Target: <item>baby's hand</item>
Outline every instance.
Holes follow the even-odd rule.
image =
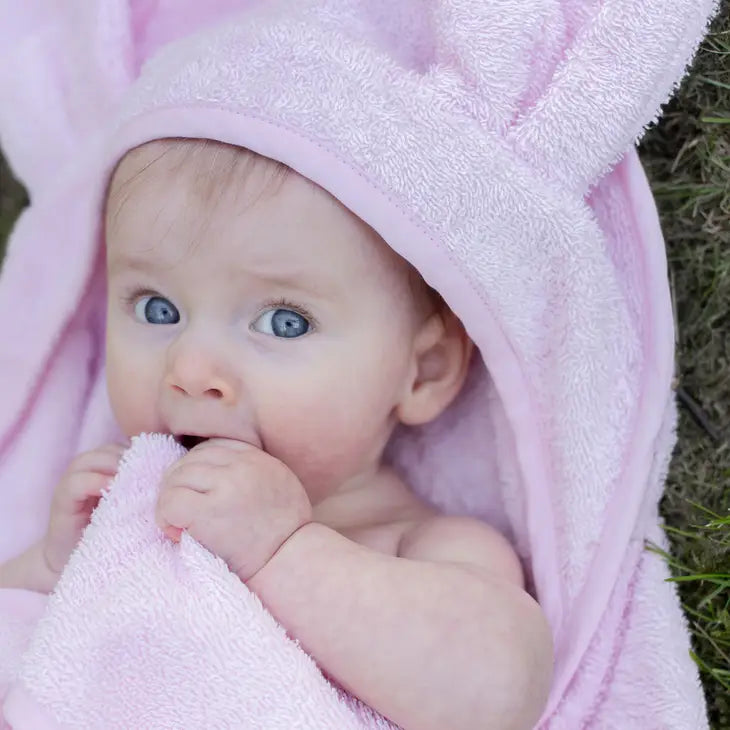
[[[288,467],[262,450],[242,442],[226,439],[211,439],[195,447],[168,470],[163,479],[156,512],[157,523],[168,537],[178,542],[182,529],[227,563],[231,571],[245,582],[266,564],[283,543],[300,527],[311,520],[312,511],[310,502],[300,481]]]
[[[42,553],[49,569],[55,573],[60,574],[89,522],[91,514],[98,504],[102,491],[109,483],[116,473],[119,461],[125,447],[118,444],[110,444],[81,454],[74,459],[56,488],[52,499],[48,529],[42,542]]]

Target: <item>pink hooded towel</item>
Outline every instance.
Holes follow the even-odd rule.
[[[148,140],[167,137],[209,138],[248,148],[285,163],[334,195],[415,266],[461,318],[479,350],[463,392],[450,409],[431,425],[398,433],[388,455],[416,492],[448,513],[475,515],[493,523],[513,540],[552,628],[556,647],[554,682],[539,728],[671,728],[693,730],[707,726],[702,695],[677,597],[661,560],[643,549],[647,539],[664,544],[656,512],[674,440],[673,328],[662,234],[634,143],[679,82],[715,8],[715,0],[299,0],[295,2],[161,0],[0,0],[0,140],[14,170],[29,189],[32,204],[14,228],[0,283],[0,562],[14,556],[43,535],[52,491],[73,455],[118,437],[104,384],[104,290],[101,209],[110,172],[127,150]],[[46,596],[0,590],[0,622],[31,625],[45,609]]]

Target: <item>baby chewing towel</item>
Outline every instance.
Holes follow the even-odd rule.
[[[29,0],[0,2],[0,140],[16,173],[29,188],[31,202],[12,234],[0,284],[0,561],[18,554],[44,534],[53,488],[73,455],[118,437],[104,384],[104,283],[102,209],[106,186],[116,163],[128,150],[149,140],[168,137],[208,138],[247,148],[285,163],[328,191],[373,228],[445,298],[478,346],[466,386],[453,406],[427,427],[399,431],[387,456],[417,493],[448,514],[472,514],[500,528],[515,544],[552,629],[555,645],[554,680],[539,728],[553,730],[636,728],[690,730],[707,727],[703,699],[680,606],[662,560],[644,549],[646,539],[664,545],[656,511],[674,441],[673,326],[663,242],[655,207],[633,146],[681,78],[715,8],[715,0],[233,0],[199,3],[188,0]],[[0,635],[23,655],[23,671],[2,667],[5,680],[39,701],[41,686],[30,680],[35,636],[5,630]],[[31,627],[44,609],[38,597],[0,590],[3,626]],[[175,683],[176,659],[160,681]]]
[[[104,496],[50,599],[45,614],[22,657],[4,705],[5,721],[15,730],[171,728],[246,728],[328,730],[385,730],[396,727],[327,682],[310,659],[226,565],[184,533],[180,546],[165,538],[153,520],[161,473],[185,452],[171,436],[147,435],[135,438],[108,493]]]

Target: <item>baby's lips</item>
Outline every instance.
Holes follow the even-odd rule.
[[[262,445],[259,439],[254,435],[249,438],[244,438],[215,435],[185,433],[174,433],[175,440],[189,451],[195,448],[202,448],[206,444],[211,444],[221,446],[230,446],[233,444],[239,444],[242,448],[251,447],[261,449]]]
[[[219,446],[241,450],[246,450],[252,448],[260,448],[259,445],[246,441],[224,437],[212,437],[199,444],[194,448],[203,448],[207,445],[215,446]]]

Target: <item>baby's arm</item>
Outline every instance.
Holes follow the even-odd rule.
[[[522,589],[520,567],[509,545],[486,525],[468,518],[437,517],[422,524],[403,537],[399,558],[379,553],[351,541],[322,524],[312,523],[298,530],[248,583],[278,620],[340,685],[407,730],[530,729],[535,725],[546,700],[552,669],[551,634],[538,604]]]

